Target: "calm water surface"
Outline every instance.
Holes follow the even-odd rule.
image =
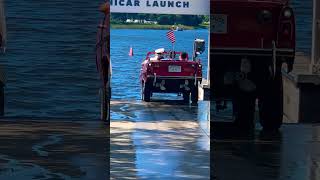
[[[6,89],[6,112],[7,116],[63,117],[98,118],[99,108],[98,90],[99,86],[95,64],[95,54],[94,50],[96,34],[96,27],[102,14],[96,9],[102,1],[69,0],[65,1],[58,0],[44,1],[29,0],[29,1],[12,0],[6,2],[8,30],[8,50],[6,54],[1,56],[0,63],[6,66],[8,77],[8,81]],[[114,75],[112,81],[114,99],[139,99],[139,86],[138,79],[141,62],[147,52],[160,47],[172,48],[165,35],[166,31],[158,30],[111,30],[111,48]],[[310,53],[311,33],[311,9],[312,5],[311,1],[296,0],[291,2],[296,6],[298,31],[298,49]],[[175,49],[191,52],[194,38],[202,38],[207,39],[207,30],[176,32],[177,41]],[[135,57],[127,57],[131,45],[134,49]],[[207,53],[201,56],[205,68],[207,61]]]

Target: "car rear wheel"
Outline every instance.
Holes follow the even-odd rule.
[[[235,126],[239,128],[237,129],[243,132],[251,132],[254,128],[254,122],[255,102],[255,97],[253,93],[244,92],[242,91],[238,91],[238,92],[235,96],[233,102],[233,112],[235,119]]]
[[[194,85],[194,87],[191,92],[191,100],[193,104],[199,103],[198,102],[198,82],[195,87]]]
[[[275,80],[271,80],[268,84],[268,88],[263,91],[261,96],[259,99],[259,108],[260,122],[262,126],[264,131],[273,132],[277,132],[281,126],[282,125],[283,117],[283,90],[282,77],[280,74]]]
[[[149,85],[146,81],[146,83],[144,82],[142,82],[141,94],[142,100],[146,102],[150,102],[151,94]]]
[[[257,88],[255,81],[252,79],[244,78],[246,79],[241,79],[237,81],[236,86],[234,86],[235,89],[233,99],[233,112],[235,119],[235,124],[239,132],[248,134],[247,133],[251,134],[253,132],[255,125],[255,120],[254,122],[256,96]]]
[[[183,100],[185,103],[189,103],[190,101],[190,92],[183,92]]]

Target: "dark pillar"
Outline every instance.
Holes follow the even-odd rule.
[[[4,108],[5,100],[4,95],[5,97],[4,89],[4,85],[1,81],[0,83],[0,116],[4,116]]]

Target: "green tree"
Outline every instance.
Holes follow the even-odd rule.
[[[158,24],[162,25],[166,25],[170,23],[170,19],[168,15],[163,15],[159,16],[157,20],[158,22]]]
[[[112,13],[111,16],[111,22],[118,22],[123,23],[128,19],[132,19],[147,20],[156,21],[161,25],[169,25],[180,24],[190,26],[197,26],[203,22],[208,22],[209,20],[209,16],[205,16],[187,15],[162,15],[152,14],[132,13]]]

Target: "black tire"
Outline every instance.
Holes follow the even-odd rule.
[[[142,90],[141,94],[142,100],[146,102],[150,102],[151,96],[150,88],[149,83],[145,82],[142,83],[142,88],[141,88]]]
[[[233,112],[235,119],[234,123],[238,130],[244,132],[252,132],[255,126],[254,123],[255,103],[255,98],[256,100],[254,93],[250,93],[241,91],[239,91],[235,96],[233,100]]]
[[[183,102],[188,103],[190,102],[190,92],[183,92]]]
[[[264,131],[271,132],[277,132],[281,126],[283,121],[283,89],[282,76],[283,75],[279,74],[274,79],[267,82],[267,86],[263,92],[261,94],[259,98],[259,108],[260,122],[262,126]]]
[[[193,104],[197,104],[198,102],[198,82],[195,87],[194,85],[194,87],[191,92],[191,100]]]

